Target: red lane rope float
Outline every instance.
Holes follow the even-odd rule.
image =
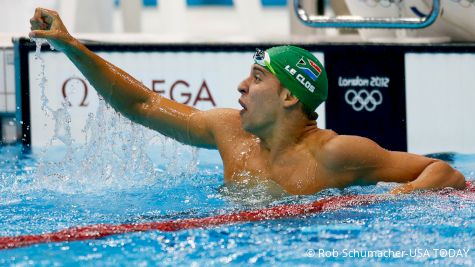
[[[112,225],[102,224],[80,227],[76,227],[70,228],[56,232],[36,235],[28,235],[0,238],[0,249],[6,249],[22,247],[42,243],[74,241],[96,239],[116,234],[154,230],[164,231],[166,232],[197,228],[202,228],[241,222],[249,222],[293,217],[335,209],[346,206],[352,206],[368,204],[375,202],[381,196],[367,195],[357,195],[353,196],[341,196],[333,197],[306,204],[299,204],[283,205],[262,209],[247,211],[201,218],[196,218],[182,219],[171,221],[139,223],[140,224],[128,224]]]
[[[336,210],[343,207],[367,205],[389,198],[379,195],[353,195],[351,196],[336,196],[306,204],[296,204],[282,205],[261,209],[214,216],[201,218],[193,218],[159,222],[152,222],[133,224],[128,224],[112,225],[102,224],[69,228],[56,232],[34,235],[27,235],[7,237],[0,237],[0,249],[9,249],[22,247],[37,244],[46,243],[89,240],[101,238],[112,235],[118,234],[156,230],[167,232],[198,228],[203,228],[241,222],[251,222],[276,219],[295,217],[308,214],[332,210]],[[461,192],[475,192],[475,184],[467,183],[468,189]],[[460,197],[464,194],[456,194]]]

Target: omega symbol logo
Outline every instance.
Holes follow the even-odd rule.
[[[374,90],[370,92],[364,89],[357,92],[356,90],[350,89],[345,94],[345,99],[346,103],[350,105],[354,110],[359,112],[364,109],[369,112],[374,111],[378,105],[382,104],[383,100],[382,93],[378,90]]]
[[[76,77],[72,77],[70,78],[69,78],[63,83],[61,92],[62,90],[63,99],[67,100],[69,106],[72,106],[72,103],[69,101],[67,89],[68,88],[68,84],[73,81],[79,81],[81,84],[83,88],[83,96],[81,101],[79,104],[80,107],[87,107],[88,105],[87,100],[86,102],[88,95],[88,88],[87,84],[83,79]]]

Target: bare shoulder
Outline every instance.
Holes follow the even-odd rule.
[[[316,131],[315,131],[306,138],[304,142],[305,146],[309,148],[313,154],[315,154],[319,153],[324,146],[331,140],[338,136],[339,135],[335,132],[331,130],[321,129],[316,129]]]
[[[225,126],[233,128],[234,127],[240,127],[240,118],[239,111],[234,109],[226,108],[218,108],[200,112],[202,116],[206,119],[206,123],[211,127],[216,128],[221,128]]]
[[[205,119],[207,126],[212,130],[213,134],[217,139],[232,135],[235,136],[247,134],[242,128],[241,125],[241,121],[239,111],[235,109],[225,108],[218,108],[214,109],[200,112]]]
[[[214,109],[203,111],[197,110],[188,116],[187,115],[188,120],[186,123],[186,132],[189,140],[189,144],[200,147],[207,148],[219,148],[222,143],[222,140],[231,140],[230,135],[236,137],[242,134],[239,111],[232,109],[224,109],[220,108],[218,109]]]
[[[317,130],[307,137],[303,143],[304,145],[316,159],[320,159],[325,157],[325,153],[323,150],[328,143],[329,142],[333,139],[337,137],[338,135],[337,133],[331,130],[319,129],[317,129]]]
[[[237,119],[239,119],[239,111],[235,109],[227,108],[215,108],[210,110],[200,111],[200,113],[201,113],[208,118],[212,120],[228,119],[232,118]]]
[[[322,143],[314,149],[317,149],[315,153],[327,167],[334,170],[351,167],[352,166],[361,164],[361,161],[365,159],[371,158],[371,156],[380,155],[386,153],[387,151],[379,146],[378,144],[370,139],[364,137],[351,135],[339,135],[332,131],[329,131],[333,134],[327,134],[326,138],[322,139]]]
[[[323,147],[325,149],[322,151],[329,153],[342,153],[355,150],[367,149],[371,149],[382,148],[378,144],[370,139],[364,137],[352,135],[335,135],[326,141]]]

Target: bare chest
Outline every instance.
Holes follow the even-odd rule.
[[[244,182],[250,184],[258,184],[270,181],[276,184],[289,193],[294,194],[311,194],[332,186],[329,178],[331,175],[318,160],[313,157],[309,152],[304,149],[298,149],[287,152],[277,158],[271,158],[268,152],[263,151],[260,147],[258,143],[244,142],[233,147],[233,149],[223,158],[225,182]]]

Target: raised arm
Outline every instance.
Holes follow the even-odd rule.
[[[215,143],[212,132],[208,126],[208,114],[220,111],[203,112],[189,106],[172,101],[148,90],[144,85],[122,70],[103,59],[88,49],[76,39],[71,36],[62,22],[57,12],[41,8],[37,8],[33,17],[30,21],[31,27],[30,38],[45,38],[58,50],[62,52],[70,59],[102,97],[114,108],[133,121],[158,131],[167,136],[187,144],[210,148],[215,147]]]
[[[374,142],[365,138],[353,136],[337,136],[326,145],[326,149],[330,157],[328,161],[336,170],[338,168],[344,171],[351,173],[356,182],[359,180],[368,183],[375,183],[380,181],[404,183],[404,184],[393,189],[390,193],[407,193],[416,190],[424,190],[441,189],[447,187],[459,189],[465,188],[465,179],[463,175],[445,162],[410,153],[389,151],[382,148]]]

